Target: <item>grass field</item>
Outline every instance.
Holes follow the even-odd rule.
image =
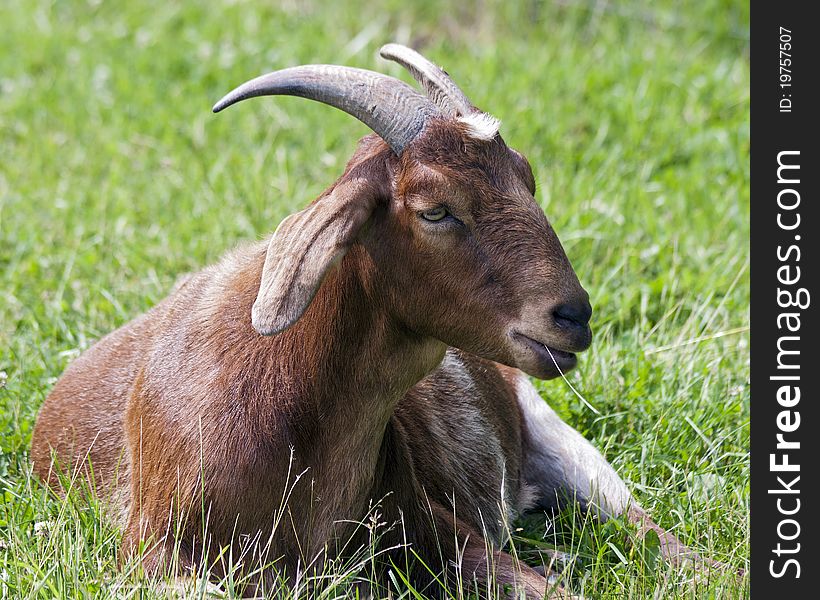
[[[206,266],[239,241],[259,238],[333,182],[366,127],[338,111],[294,98],[266,99],[214,116],[210,105],[238,82],[275,68],[313,62],[332,62],[376,69],[410,80],[398,67],[376,58],[378,46],[388,41],[409,42],[446,67],[476,104],[500,118],[506,141],[529,157],[539,183],[538,195],[594,305],[595,342],[568,379],[600,414],[593,412],[560,380],[536,384],[559,414],[602,449],[656,520],[708,557],[745,568],[749,550],[749,7],[737,1],[671,2],[508,2],[487,0],[473,4],[395,1],[355,4],[310,2],[130,2],[32,1],[0,3],[0,399],[0,598],[162,597],[170,592],[146,587],[137,570],[116,568],[118,532],[100,518],[98,507],[57,501],[31,479],[28,446],[37,409],[66,365],[95,340],[149,308],[167,293],[178,275]],[[746,597],[748,583],[720,577],[702,581],[641,556],[623,523],[568,522],[548,528],[538,518],[523,524],[515,545],[526,559],[546,542],[577,556],[567,573],[573,589],[591,598]],[[413,597],[413,591],[393,582],[393,597]]]

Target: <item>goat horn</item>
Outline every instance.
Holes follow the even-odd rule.
[[[445,71],[414,50],[402,45],[392,43],[383,46],[380,50],[380,54],[383,58],[396,62],[406,68],[416,80],[424,89],[428,97],[449,116],[464,116],[470,114],[474,109],[472,104],[464,93],[454,82]]]
[[[218,112],[235,103],[253,97],[269,95],[289,95],[302,97],[324,103],[344,111],[366,124],[386,142],[398,156],[418,136],[432,117],[441,115],[440,110],[427,98],[402,81],[376,72],[343,66],[327,65],[304,65],[276,71],[256,78],[237,87],[214,105],[213,111]]]

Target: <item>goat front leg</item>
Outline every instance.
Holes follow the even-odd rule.
[[[433,514],[435,542],[442,554],[451,558],[450,564],[443,566],[457,582],[462,582],[467,589],[492,598],[519,598],[524,597],[530,600],[541,600],[545,598],[553,600],[568,600],[575,597],[559,584],[550,584],[542,574],[505,552],[495,549],[484,537],[443,507],[435,503],[430,504]]]
[[[636,501],[623,481],[598,450],[574,429],[565,423],[541,397],[527,378],[522,373],[517,383],[517,395],[522,414],[522,473],[524,482],[535,490],[537,500],[532,509],[551,511],[558,509],[566,502],[577,501],[583,509],[591,511],[602,520],[626,514],[627,521],[638,526],[638,534],[642,537],[650,530],[655,531],[659,537],[661,555],[671,564],[677,566],[689,561],[697,569],[703,571],[714,568],[725,572],[729,567],[718,562],[704,558],[681,542],[677,537],[654,523]]]
[[[638,535],[642,538],[651,530],[657,534],[660,542],[660,551],[662,556],[672,565],[676,567],[682,566],[688,563],[694,566],[697,571],[704,573],[714,570],[721,572],[730,572],[734,570],[737,576],[741,578],[745,576],[745,570],[741,568],[735,570],[729,565],[702,556],[684,544],[673,534],[663,529],[650,518],[647,512],[634,502],[629,508],[626,515],[628,522],[638,525]]]

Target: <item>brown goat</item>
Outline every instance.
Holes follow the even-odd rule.
[[[227,546],[233,552],[255,539],[260,553],[291,578],[323,556],[338,556],[345,541],[363,534],[349,519],[363,519],[376,501],[384,522],[403,524],[386,533],[385,545],[407,543],[432,571],[542,597],[550,590],[545,577],[499,550],[510,519],[529,510],[548,509],[574,498],[605,516],[628,512],[635,521],[645,517],[605,458],[546,405],[523,373],[548,380],[571,368],[591,340],[589,302],[554,232],[534,199],[534,178],[526,159],[503,143],[495,119],[476,110],[445,73],[409,49],[389,44],[382,54],[405,65],[426,89],[429,99],[398,80],[371,72],[332,66],[297,67],[258,78],[232,92],[214,110],[255,95],[293,94],[332,104],[366,122],[377,134],[363,139],[341,177],[306,209],[286,219],[266,242],[242,247],[187,280],[152,310],[102,339],[70,365],[42,406],[33,436],[32,457],[38,475],[58,487],[54,457],[65,470],[81,469],[124,520],[123,555],[134,553],[142,541],[155,541],[143,559],[148,571],[201,564]],[[660,531],[667,554],[678,555],[677,539]],[[428,570],[412,571],[418,583],[431,579]],[[263,572],[257,584],[271,586],[271,570]]]

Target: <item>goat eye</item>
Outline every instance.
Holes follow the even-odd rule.
[[[446,208],[442,206],[436,208],[422,212],[421,214],[422,218],[428,221],[434,222],[439,221],[443,219],[449,214]]]

